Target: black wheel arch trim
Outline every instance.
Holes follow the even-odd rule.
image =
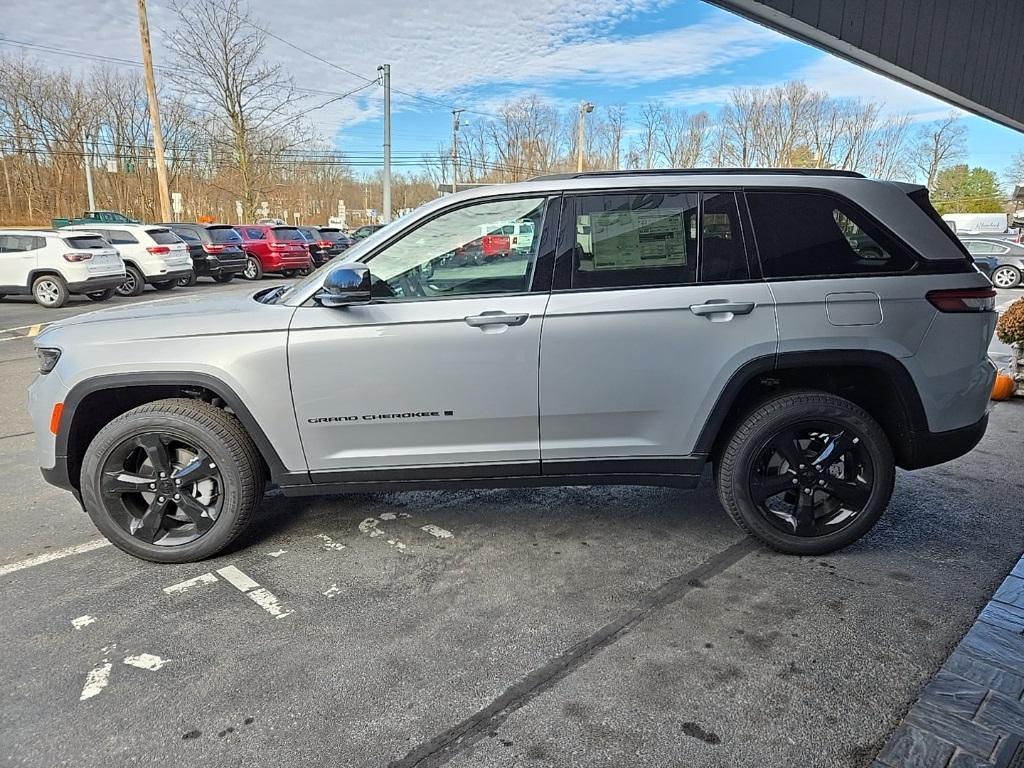
[[[895,395],[899,398],[902,412],[907,415],[909,429],[912,437],[930,433],[922,401],[909,371],[898,359],[886,353],[870,350],[848,349],[832,349],[781,353],[754,358],[737,369],[721,392],[706,421],[693,450],[694,454],[710,454],[743,388],[757,378],[775,371],[791,369],[828,367],[851,367],[872,368],[884,371],[895,384]]]
[[[137,386],[169,386],[200,387],[208,390],[224,402],[244,427],[267,465],[272,483],[280,484],[284,481],[294,483],[298,477],[308,482],[309,476],[307,472],[291,472],[285,467],[276,450],[247,406],[228,384],[213,375],[196,372],[153,372],[107,374],[87,379],[75,385],[65,397],[55,442],[55,453],[58,467],[65,465],[62,474],[65,479],[68,475],[66,466],[69,453],[68,444],[77,410],[85,398],[97,392]],[[46,471],[61,476],[61,471],[56,469]],[[63,483],[53,483],[64,487]]]

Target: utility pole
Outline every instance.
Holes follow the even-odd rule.
[[[87,131],[84,127],[82,131],[83,153],[83,165],[84,163],[88,200],[88,210],[96,210],[91,165],[92,161],[92,156],[89,149],[88,140],[89,136]]]
[[[391,112],[390,97],[391,93],[390,78],[390,64],[385,64],[378,67],[378,70],[381,74],[384,91],[384,153],[382,202],[383,212],[383,224],[391,223]]]
[[[146,0],[137,0],[140,33],[150,118],[153,134],[160,207],[161,221],[167,222],[172,221],[172,216],[165,154],[157,98],[146,6]]]
[[[453,118],[452,151],[453,173],[452,188],[453,193],[457,192],[457,187],[459,171],[459,151],[458,134],[460,126],[460,115],[465,109],[453,109],[452,114]]]
[[[594,104],[588,101],[581,101],[579,109],[580,109],[578,128],[578,143],[577,172],[583,172],[585,131],[585,115],[594,111]]]

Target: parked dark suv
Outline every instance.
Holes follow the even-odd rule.
[[[201,276],[208,276],[220,283],[227,283],[244,270],[246,265],[246,257],[242,247],[242,239],[230,225],[191,223],[169,223],[161,225],[170,229],[188,245],[194,271],[192,275],[178,280],[178,286],[193,286]]]

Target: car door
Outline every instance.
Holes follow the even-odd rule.
[[[0,287],[21,288],[27,287],[31,270],[36,267],[41,246],[33,247],[33,241],[44,241],[40,238],[21,235],[0,235]]]
[[[552,294],[545,316],[540,365],[541,450],[543,474],[583,474],[602,472],[688,474],[699,471],[700,462],[688,457],[697,451],[697,439],[718,397],[737,368],[754,359],[771,362],[777,343],[774,303],[768,287],[759,279],[746,252],[742,202],[733,192],[655,191],[612,192],[581,195],[565,205]]]
[[[477,201],[445,210],[391,238],[363,259],[372,273],[375,299],[369,304],[327,309],[312,302],[295,311],[289,334],[289,363],[296,416],[308,466],[315,479],[354,478],[360,470],[383,470],[386,476],[408,477],[420,467],[432,477],[474,477],[539,473],[538,388],[537,374],[541,326],[548,293],[553,255],[550,245],[557,227],[558,198],[536,197]],[[528,252],[480,265],[462,265],[453,254],[478,236],[480,223],[498,218],[529,220],[549,235]]]

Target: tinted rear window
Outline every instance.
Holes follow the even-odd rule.
[[[915,259],[890,236],[851,204],[839,198],[824,194],[796,192],[749,192],[747,197],[757,245],[765,278],[818,277],[893,273],[906,271],[914,266]]]
[[[180,242],[180,238],[168,229],[150,229],[145,231],[157,244],[168,245]]]
[[[214,243],[240,243],[242,240],[241,236],[231,227],[208,227],[207,230],[211,238]]]
[[[280,241],[292,241],[305,242],[305,239],[298,229],[289,227],[273,227],[274,238]]]
[[[104,239],[97,235],[79,235],[81,236],[65,237],[61,239],[70,247],[77,249],[101,249],[109,246]]]
[[[338,242],[343,240],[343,236],[341,232],[336,230],[321,230],[320,233],[322,239],[334,242]]]

